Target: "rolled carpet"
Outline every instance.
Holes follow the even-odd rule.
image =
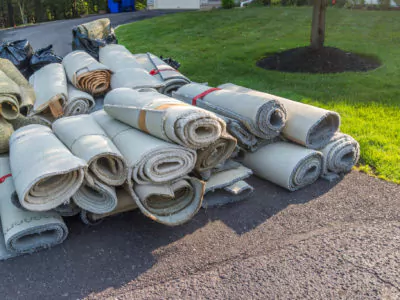
[[[9,150],[9,142],[10,138],[14,131],[12,125],[7,122],[4,118],[0,116],[0,154],[3,154],[8,152]]]
[[[77,30],[82,34],[93,40],[100,39],[100,40],[104,39],[113,32],[110,19],[106,18],[101,18],[103,19],[98,19],[94,21],[88,22],[77,26]]]
[[[12,134],[10,141],[10,158],[11,168],[16,189],[21,206],[29,210],[36,211],[43,211],[50,210],[69,200],[82,184],[86,165],[85,161],[74,156],[57,138],[53,133],[50,128],[40,125],[30,125],[19,129]]]
[[[329,180],[333,180],[337,178],[339,174],[344,174],[350,172],[352,168],[356,165],[359,159],[360,155],[360,147],[358,143],[355,139],[348,135],[343,133],[337,132],[327,145],[323,149],[319,150],[323,153],[323,166],[322,177]]]
[[[204,208],[219,207],[231,203],[237,202],[245,199],[252,195],[254,188],[243,180],[247,178],[253,174],[252,170],[249,169],[234,161],[227,161],[226,166],[219,171],[215,172],[206,183],[205,190],[205,194],[202,206]]]
[[[36,95],[36,101],[32,110],[31,115],[44,114],[48,114],[51,109],[51,105],[59,103],[60,107],[64,106],[67,100],[68,95],[67,86],[67,80],[64,69],[62,65],[58,63],[54,63],[45,66],[34,73],[29,79],[30,84],[32,85],[35,91]],[[62,115],[62,111],[61,114],[53,117],[57,117]]]
[[[19,107],[20,113],[26,116],[32,109],[36,99],[35,93],[33,88],[26,79],[10,60],[0,58],[0,70],[2,71],[13,81],[20,87],[21,95],[21,101]]]
[[[55,211],[63,217],[70,217],[78,215],[81,212],[81,208],[76,205],[71,199],[68,203],[62,204],[54,209],[54,211]]]
[[[243,161],[243,165],[253,170],[254,174],[262,178],[272,182],[291,191],[295,191],[313,183],[318,179],[321,174],[322,168],[322,155],[320,152],[302,147],[297,145],[285,142],[278,142],[263,147],[253,153],[244,153]]]
[[[111,88],[115,89],[124,87],[133,89],[148,88],[153,88],[158,89],[164,86],[164,83],[160,80],[151,75],[138,63],[133,55],[124,46],[112,44],[104,47],[100,48],[100,62],[108,67],[113,73],[111,80]]]
[[[12,202],[12,198],[16,196],[8,158],[7,156],[0,156],[0,175],[4,180],[0,185],[0,193],[2,196],[2,201],[0,201],[0,214],[2,231],[0,239],[4,240],[5,249],[0,252],[0,260],[21,254],[30,253],[54,246],[63,242],[68,234],[68,229],[60,215],[53,211],[45,212],[35,212],[19,209]]]
[[[279,101],[260,96],[234,92],[211,87],[196,83],[191,83],[182,87],[172,95],[176,98],[219,114],[236,120],[243,124],[251,133],[260,138],[265,139],[270,139],[279,135],[286,123],[286,111],[284,107]]]
[[[1,81],[0,90],[0,115],[5,119],[9,120],[14,119],[18,116],[20,107],[21,97],[21,91],[18,85],[12,80],[2,71],[0,69],[0,83]]]
[[[87,114],[92,111],[96,104],[94,99],[91,95],[87,93],[77,89],[72,85],[68,83],[68,98],[64,106],[64,116],[70,116],[83,114]]]
[[[285,126],[282,131],[283,136],[292,141],[312,149],[321,149],[328,143],[340,126],[340,116],[336,112],[330,111],[313,106],[294,101],[273,95],[256,91],[229,83],[222,85],[218,87],[222,89],[252,95],[260,96],[278,101],[285,106],[287,113],[287,121]]]
[[[90,55],[83,51],[78,50],[70,53],[63,58],[63,64],[69,81],[77,88],[94,96],[99,96],[105,94],[110,89],[111,71],[105,66],[97,61]]]
[[[104,101],[104,110],[111,116],[118,120],[135,128],[169,142],[176,143],[182,146],[194,149],[198,149],[206,147],[215,142],[221,135],[226,130],[224,121],[219,118],[214,114],[205,110],[197,108],[159,93],[150,91],[146,92],[140,92],[125,88],[121,88],[112,91],[107,94]]]
[[[201,206],[203,198],[205,185],[204,182],[192,177],[184,177],[170,184],[162,185],[154,185],[150,184],[144,185],[134,185],[133,188],[134,193],[133,197],[136,201],[136,203],[139,208],[146,216],[155,221],[170,226],[174,226],[182,224],[188,221],[197,213]]]
[[[12,127],[16,130],[25,126],[31,125],[34,124],[42,125],[50,127],[51,123],[47,120],[37,115],[29,116],[27,117],[21,114],[19,114],[17,118],[12,120],[7,121],[12,125]]]
[[[168,95],[171,95],[172,92],[178,90],[182,86],[187,84],[191,82],[188,78],[183,75],[177,70],[167,64],[162,60],[156,56],[150,53],[145,54],[138,54],[134,55],[134,56],[139,64],[153,76],[160,81],[164,83],[164,86],[159,89],[160,93]]]
[[[97,122],[103,129],[121,152],[127,162],[129,169],[128,181],[131,177],[137,184],[160,183],[165,183],[170,182],[187,174],[193,169],[196,159],[196,151],[169,143],[144,133],[114,119],[103,110],[101,110],[91,114]]]

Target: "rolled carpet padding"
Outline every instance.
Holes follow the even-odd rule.
[[[111,71],[105,66],[97,61],[91,56],[85,52],[80,50],[76,51],[73,51],[63,58],[63,64],[69,81],[77,88],[94,96],[99,96],[105,94],[110,89]]]
[[[107,94],[104,101],[104,110],[111,116],[118,120],[135,128],[167,141],[175,143],[193,149],[198,149],[206,147],[215,142],[226,130],[224,121],[219,118],[214,114],[205,110],[197,108],[159,93],[150,91],[146,92],[140,92],[125,88],[121,88],[112,91]]]
[[[323,153],[323,166],[322,177],[329,180],[333,180],[337,178],[339,174],[344,174],[350,172],[352,168],[356,165],[360,157],[360,148],[359,144],[355,139],[348,135],[343,133],[337,132],[327,145],[323,149],[319,150]]]
[[[158,89],[164,86],[164,83],[160,80],[149,74],[149,72],[142,68],[141,64],[139,64],[133,55],[124,46],[111,44],[104,47],[100,48],[100,62],[110,68],[113,73],[111,80],[111,88],[115,89],[124,87],[133,89],[148,88],[153,88]]]
[[[42,125],[50,127],[51,123],[47,120],[38,115],[28,116],[27,117],[21,114],[19,114],[17,118],[12,120],[7,121],[13,126],[14,130],[16,130],[25,126],[31,125],[34,124]]]
[[[279,135],[286,123],[286,111],[284,107],[279,101],[265,97],[260,96],[234,92],[211,87],[196,83],[191,83],[182,87],[173,94],[174,97],[189,103],[206,109],[238,121],[244,125],[251,133],[260,138],[265,139],[270,139]]]
[[[10,140],[10,156],[11,168],[16,189],[22,207],[34,211],[45,211],[50,210],[68,201],[79,188],[83,181],[86,165],[85,161],[73,155],[68,149],[53,133],[50,128],[40,125],[30,125],[21,128],[13,133]]]
[[[97,122],[103,129],[121,152],[127,162],[129,169],[128,181],[131,177],[137,184],[160,183],[165,183],[170,182],[187,174],[193,169],[197,157],[195,151],[178,145],[172,144],[144,133],[116,120],[107,114],[104,110],[100,110],[91,114]]]
[[[68,98],[64,106],[64,116],[70,116],[83,114],[87,114],[92,111],[96,104],[94,98],[89,94],[76,88],[72,85],[68,83]]]
[[[4,72],[7,76],[19,86],[20,90],[21,97],[21,101],[19,107],[19,112],[25,116],[32,110],[36,98],[35,93],[33,88],[26,79],[10,60],[0,58],[0,70]]]
[[[320,152],[286,142],[277,142],[263,147],[253,153],[243,153],[243,165],[253,170],[254,174],[262,178],[272,182],[291,191],[295,191],[313,183],[318,179],[322,171],[322,155]]]
[[[53,211],[45,212],[35,212],[19,209],[12,202],[12,198],[16,197],[15,188],[13,182],[13,177],[9,176],[5,178],[3,176],[11,173],[8,156],[0,156],[0,175],[4,178],[0,186],[0,193],[2,197],[2,201],[0,201],[0,213],[2,232],[0,239],[4,239],[5,251],[0,251],[0,259],[6,259],[13,256],[26,253],[30,253],[54,246],[63,242],[68,234],[68,229],[60,215]]]
[[[67,80],[64,69],[62,65],[58,63],[54,63],[45,66],[34,73],[29,79],[30,84],[32,85],[35,91],[36,95],[36,101],[32,110],[31,115],[41,114],[45,115],[49,113],[50,107],[53,103],[58,103],[61,107],[65,105],[68,96],[67,85]]]
[[[1,81],[0,90],[0,116],[7,120],[14,119],[18,116],[20,107],[21,97],[21,91],[18,85],[12,80],[2,71],[0,69],[0,83]]]
[[[182,86],[191,82],[188,78],[183,75],[177,70],[167,64],[161,59],[150,53],[145,54],[138,54],[134,55],[134,56],[139,64],[153,76],[160,81],[164,83],[164,86],[159,89],[160,93],[168,95],[180,88]]]
[[[218,86],[222,89],[252,95],[261,96],[278,101],[284,105],[287,111],[287,121],[285,126],[282,131],[283,136],[292,141],[312,149],[321,149],[328,143],[340,126],[340,116],[336,112],[330,111],[313,106],[294,101],[273,95],[256,91],[229,83]]]
[[[138,207],[146,216],[155,221],[170,226],[174,226],[182,224],[190,220],[198,211],[201,207],[205,188],[205,183],[195,178],[189,177],[184,177],[170,184],[160,185],[146,184],[148,185],[133,185],[133,197],[136,201]]]
[[[3,154],[8,152],[9,150],[9,142],[10,138],[14,131],[13,128],[13,126],[7,122],[4,118],[0,116],[0,154]]]
[[[218,170],[214,173],[206,183],[204,200],[202,206],[204,208],[216,207],[240,201],[245,199],[252,195],[254,188],[243,180],[253,175],[253,171],[236,162],[232,161],[228,161],[220,171]]]
[[[61,205],[55,208],[54,211],[55,211],[63,217],[72,217],[77,215],[83,210],[75,204],[71,199],[69,202]]]

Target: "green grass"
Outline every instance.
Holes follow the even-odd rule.
[[[117,33],[120,43],[126,45],[133,53],[150,52],[158,55],[171,56],[182,63],[181,71],[195,82],[207,82],[213,86],[226,82],[230,82],[337,111],[342,115],[342,131],[355,137],[361,145],[362,155],[359,168],[363,171],[400,184],[400,12],[348,10],[342,9],[328,9],[327,16],[326,45],[353,52],[366,54],[378,57],[382,63],[381,67],[373,71],[362,73],[351,72],[327,75],[281,73],[274,71],[266,71],[255,66],[256,61],[267,54],[306,45],[309,40],[311,17],[311,8],[263,8],[254,8],[197,12],[190,12],[151,19],[119,27]]]

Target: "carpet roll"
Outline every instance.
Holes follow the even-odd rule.
[[[322,168],[322,155],[320,152],[302,147],[297,145],[285,142],[278,142],[263,147],[253,153],[244,153],[243,161],[243,165],[253,170],[254,174],[262,178],[272,182],[291,191],[295,191],[313,183],[318,179],[321,174]]]
[[[322,177],[329,180],[333,180],[337,178],[341,174],[345,174],[350,172],[352,168],[356,165],[360,157],[360,147],[358,143],[355,139],[348,135],[343,133],[338,132],[334,136],[330,141],[324,148],[320,150],[323,155],[323,166]]]
[[[340,126],[340,116],[336,112],[330,111],[313,106],[294,101],[273,95],[256,91],[229,83],[218,87],[222,89],[251,95],[260,96],[278,101],[284,105],[287,111],[287,121],[285,126],[282,131],[282,135],[286,138],[294,142],[312,149],[322,149],[331,139]]]
[[[69,81],[77,88],[94,96],[99,96],[105,94],[110,89],[111,71],[105,66],[97,61],[84,51],[77,50],[70,53],[63,58],[63,64]]]
[[[54,211],[55,211],[63,217],[72,217],[77,215],[82,211],[80,207],[78,207],[71,199],[68,203],[62,204],[54,209]]]
[[[39,115],[27,116],[27,117],[21,114],[19,114],[17,118],[12,120],[7,121],[13,126],[14,130],[16,130],[25,126],[31,125],[34,124],[43,125],[49,127],[51,126],[51,123],[47,120],[43,118]]]
[[[116,44],[110,44],[103,47],[99,49],[99,62],[108,67],[113,73],[125,69],[142,69],[142,65],[138,63],[134,56],[125,46]]]
[[[10,141],[10,156],[11,168],[16,189],[22,207],[34,211],[43,211],[50,210],[69,200],[82,184],[86,165],[85,161],[74,156],[57,138],[53,133],[50,128],[40,125],[30,125],[19,129],[12,134]]]
[[[170,184],[162,185],[155,185],[151,184],[143,185],[134,185],[133,188],[134,193],[133,197],[136,199],[136,203],[139,208],[146,216],[155,221],[170,226],[174,226],[182,224],[190,220],[198,211],[201,207],[204,193],[204,182],[192,177],[184,177]]]
[[[278,101],[270,98],[218,89],[196,83],[192,83],[184,86],[174,93],[174,97],[181,100],[214,112],[221,115],[237,120],[247,128],[251,133],[260,138],[265,139],[270,139],[278,136],[284,127],[286,122],[286,110]]]
[[[0,83],[1,81],[0,90],[0,115],[5,119],[14,119],[18,116],[20,107],[21,97],[21,91],[18,85],[12,80],[2,71],[0,69]]]
[[[160,183],[165,183],[170,182],[187,174],[193,169],[196,159],[196,151],[172,144],[144,133],[114,119],[103,110],[92,113],[92,115],[96,121],[103,129],[121,152],[127,162],[129,169],[130,167],[128,178],[132,178],[137,184]]]
[[[8,123],[5,119],[0,116],[0,154],[3,154],[8,152],[9,150],[9,140],[14,131],[14,130],[11,124]]]
[[[32,85],[35,91],[36,95],[36,101],[34,105],[33,109],[31,113],[33,115],[41,114],[42,115],[50,115],[50,105],[53,103],[59,103],[61,107],[65,105],[68,96],[67,85],[67,80],[64,69],[62,65],[58,63],[54,63],[45,66],[34,73],[29,79],[30,84]]]
[[[63,242],[68,234],[68,229],[60,215],[53,211],[45,212],[34,212],[21,209],[16,207],[12,202],[12,198],[16,197],[15,188],[13,182],[13,176],[8,176],[0,185],[0,193],[3,199],[0,202],[1,234],[0,239],[4,241],[3,245],[5,249],[0,250],[0,260],[10,258],[10,257],[26,253],[30,253],[54,246]],[[0,177],[11,173],[8,156],[0,156]]]
[[[139,64],[153,76],[160,81],[164,83],[164,86],[159,89],[160,93],[168,95],[171,95],[172,92],[178,90],[182,86],[191,82],[188,78],[183,75],[177,70],[167,64],[162,60],[158,57],[150,53],[145,54],[138,54],[134,55],[134,56]]]
[[[29,114],[32,109],[36,99],[35,93],[33,88],[26,79],[10,60],[0,58],[0,70],[2,71],[13,81],[20,87],[21,101],[19,107],[20,113],[25,116]]]
[[[198,149],[206,147],[215,142],[221,135],[226,130],[224,121],[217,117],[216,115],[205,110],[194,107],[183,102],[158,93],[150,91],[146,92],[140,92],[125,88],[121,88],[112,91],[107,94],[104,101],[104,110],[111,116],[118,120],[135,128],[167,141],[186,147],[193,149]]]
[[[88,22],[77,26],[77,30],[82,34],[86,35],[88,38],[93,40],[100,39],[100,40],[104,39],[110,34],[113,32],[110,19],[106,18],[101,18],[103,19],[98,19],[94,21]]]
[[[94,108],[96,104],[94,99],[91,95],[76,88],[72,85],[68,83],[68,98],[64,106],[64,116],[71,116],[75,115],[88,114]]]

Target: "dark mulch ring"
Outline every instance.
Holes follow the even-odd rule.
[[[299,47],[271,55],[258,61],[257,66],[265,69],[286,72],[320,73],[337,73],[349,71],[364,72],[378,68],[381,64],[379,60],[375,58],[360,55],[348,52],[332,47],[325,47],[320,50],[315,50],[308,47]]]

